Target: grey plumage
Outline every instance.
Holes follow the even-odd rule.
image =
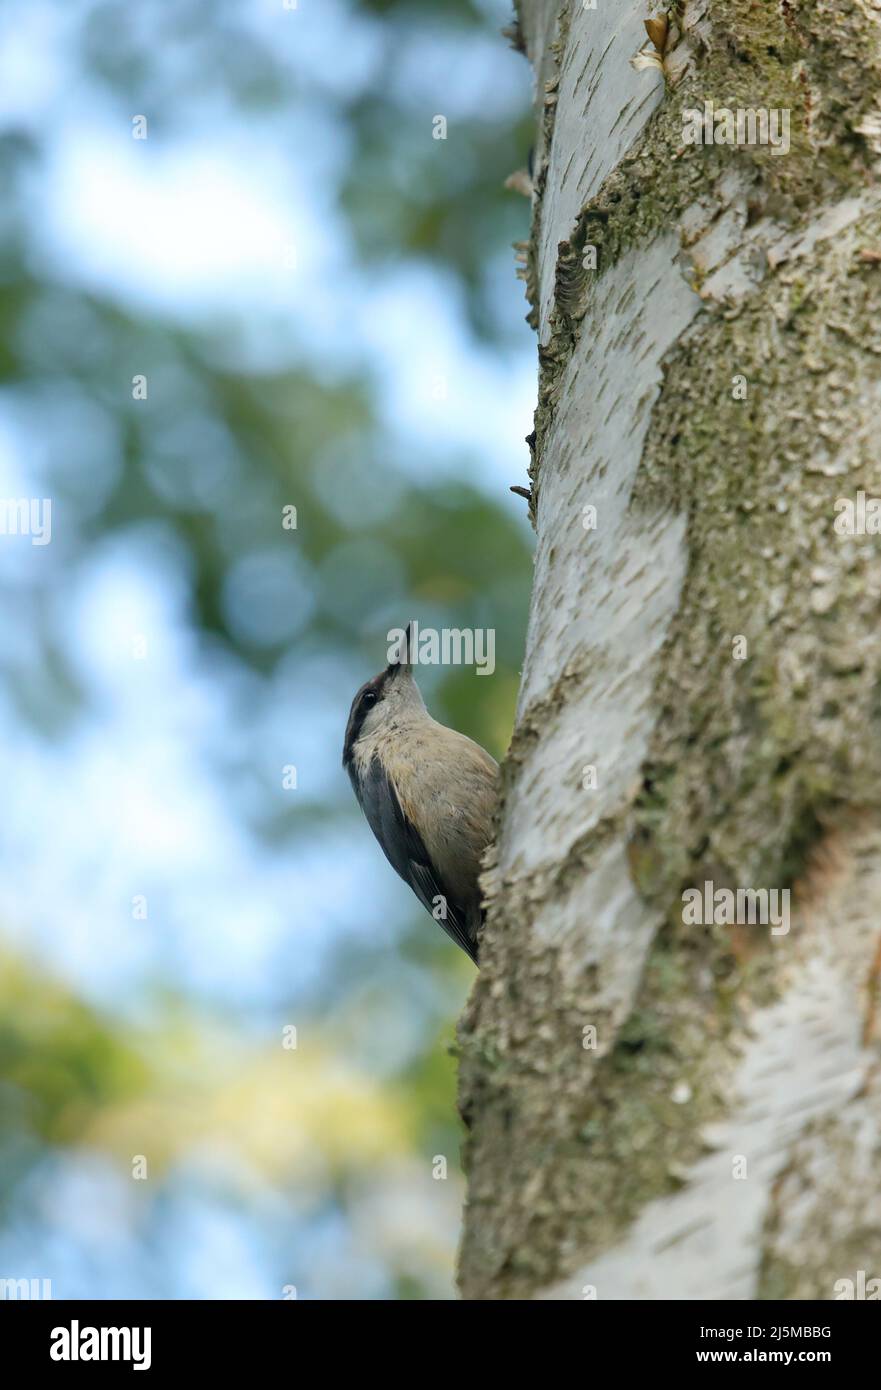
[[[361,688],[352,703],[342,759],[367,820],[392,867],[408,883],[422,904],[476,964],[478,949],[477,934],[483,918],[478,880],[483,852],[491,837],[492,819],[498,792],[498,765],[478,744],[430,718],[405,655],[405,660],[392,664]]]

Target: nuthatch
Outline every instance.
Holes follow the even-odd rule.
[[[477,934],[483,918],[478,878],[483,853],[492,836],[492,821],[498,794],[498,764],[474,741],[435,721],[428,713],[412,673],[410,644],[412,628],[408,627],[401,658],[362,686],[351,705],[342,759],[364,814],[388,860],[450,937],[477,963],[478,947]]]

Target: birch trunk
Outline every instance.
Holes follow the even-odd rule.
[[[541,367],[532,474],[537,557],[521,694],[503,785],[497,845],[485,878],[489,909],[480,976],[460,1029],[469,1193],[460,1259],[465,1298],[833,1298],[881,1274],[881,1072],[875,1012],[881,952],[881,536],[838,534],[842,499],[881,497],[881,5],[878,0],[698,0],[667,10],[634,0],[521,0],[518,28],[536,79],[538,127],[527,279]],[[717,889],[791,890],[789,933],[761,925],[685,924],[682,892],[709,882]],[[790,144],[687,144],[687,110],[790,112]],[[643,25],[649,16],[669,18],[667,39],[652,47]]]

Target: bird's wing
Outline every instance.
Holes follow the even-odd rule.
[[[404,812],[394,785],[384,770],[378,758],[374,758],[361,778],[353,781],[358,799],[367,820],[387,858],[397,872],[410,886],[424,907],[434,916],[435,900],[442,896],[446,905],[446,917],[437,919],[447,934],[477,963],[476,944],[468,934],[464,915],[453,901],[440,879],[419,833]]]

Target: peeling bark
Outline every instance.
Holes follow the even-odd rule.
[[[489,909],[480,977],[461,1026],[461,1108],[468,1124],[469,1193],[461,1258],[464,1297],[833,1298],[836,1280],[881,1277],[881,984],[881,536],[836,534],[837,499],[881,496],[877,422],[881,400],[881,9],[871,0],[696,0],[666,10],[631,0],[520,0],[520,28],[536,77],[538,132],[527,284],[539,345],[540,380],[532,474],[537,557],[523,678],[486,891]],[[685,925],[682,892],[710,881],[718,888],[792,890],[791,931],[773,937],[767,926]],[[714,107],[790,111],[790,147],[686,144],[683,112]],[[665,51],[646,43],[645,19],[668,15]]]

